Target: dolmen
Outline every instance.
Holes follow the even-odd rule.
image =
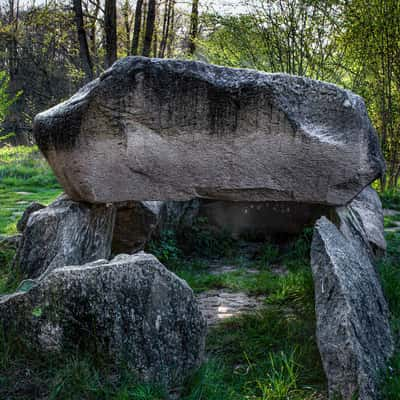
[[[203,356],[206,326],[191,289],[151,255],[142,252],[146,242],[166,226],[176,228],[192,222],[195,216],[206,216],[210,223],[235,235],[253,231],[266,235],[282,234],[295,235],[306,226],[315,225],[311,253],[311,265],[315,287],[317,338],[331,398],[374,400],[379,398],[379,377],[393,351],[388,309],[375,267],[376,259],[385,253],[382,204],[370,184],[385,173],[385,165],[376,133],[371,124],[362,98],[332,84],[284,74],[268,74],[252,70],[220,67],[199,62],[128,57],[118,61],[98,78],[85,86],[70,99],[38,115],[33,123],[35,140],[67,194],[48,207],[35,209],[25,218],[16,264],[32,282],[13,294],[0,298],[0,323],[9,330],[16,329],[33,346],[44,351],[59,351],[68,345],[85,346],[81,329],[95,333],[102,344],[101,351],[119,360],[123,355],[141,378],[171,387],[187,378],[200,364]]]

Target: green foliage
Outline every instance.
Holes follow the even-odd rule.
[[[337,42],[337,37],[340,9],[340,1],[281,0],[262,0],[255,2],[238,2],[247,10],[239,14],[225,14],[211,13],[203,15],[203,22],[207,27],[210,33],[198,42],[199,47],[206,59],[213,63],[227,66],[251,68],[271,72],[284,72],[323,80],[336,81],[340,79],[342,72],[337,66],[339,60],[342,53]]]
[[[25,209],[31,202],[36,201],[46,204],[52,201],[61,193],[61,189],[55,177],[47,163],[39,152],[36,146],[29,147],[25,146],[17,146],[15,147],[7,146],[0,149],[0,234],[12,234],[16,233],[16,224]]]
[[[0,126],[4,122],[9,112],[10,107],[15,103],[22,93],[18,92],[15,96],[11,96],[8,89],[9,85],[10,79],[6,71],[0,71]],[[1,129],[0,132],[1,134]]]
[[[259,255],[256,261],[256,265],[261,268],[265,267],[269,267],[274,264],[278,262],[280,259],[280,254],[279,247],[273,244],[267,242],[263,246]]]
[[[15,249],[5,247],[0,245],[0,294],[11,293],[17,288],[22,279],[21,273],[13,268],[13,260],[15,253]]]
[[[31,349],[24,348],[23,344],[19,343],[3,333],[0,337],[0,398],[14,399],[45,398],[53,400],[163,400],[167,398],[165,391],[161,388],[144,384],[138,382],[135,372],[122,365],[117,368],[98,364],[89,355],[81,354],[76,356],[65,354],[54,356],[40,354]],[[26,375],[26,366],[29,366],[29,374]]]
[[[182,242],[184,242],[188,252],[190,252],[197,256],[207,257],[211,255],[215,257],[230,257],[234,255],[237,244],[237,241],[232,238],[228,232],[216,230],[209,225],[207,218],[199,217],[194,222],[184,233]]]
[[[175,231],[170,230],[166,230],[161,232],[160,237],[156,240],[151,240],[147,247],[147,251],[153,254],[157,257],[159,261],[167,266],[173,270],[179,268],[183,254],[182,250],[178,247],[178,243]]]
[[[398,226],[395,222],[394,218],[393,218],[390,216],[385,216],[384,219],[384,228],[393,228]]]
[[[382,202],[382,206],[385,208],[389,209],[398,210],[400,211],[400,191],[397,189],[389,189],[380,193],[380,197]]]
[[[388,373],[386,374],[383,386],[382,392],[382,396],[383,400],[400,400],[400,353],[398,349],[397,352],[391,361]]]

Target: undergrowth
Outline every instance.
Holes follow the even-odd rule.
[[[387,241],[388,247],[386,257],[380,262],[379,267],[383,288],[387,299],[391,315],[391,323],[393,336],[395,343],[395,353],[391,361],[389,369],[384,378],[383,391],[383,396],[384,400],[400,400],[400,233],[396,232],[387,234]]]

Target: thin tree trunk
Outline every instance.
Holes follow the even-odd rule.
[[[143,0],[137,0],[135,12],[134,26],[134,30],[132,42],[131,54],[134,55],[138,55],[139,42],[142,22],[142,16]]]
[[[196,48],[196,41],[198,33],[199,12],[198,7],[199,9],[199,0],[192,0],[192,8],[190,22],[189,43],[188,50],[190,55],[194,55]]]
[[[159,48],[159,55],[158,55],[160,58],[164,58],[165,54],[166,47],[169,35],[170,24],[172,8],[172,1],[170,0],[165,0],[165,6],[163,18],[163,24],[162,35]]]
[[[129,55],[131,48],[130,50],[131,45],[130,41],[131,27],[131,22],[129,16],[129,11],[130,9],[129,4],[129,0],[125,0],[125,2],[122,8],[122,12],[124,20],[125,33],[126,37],[125,38],[125,42],[126,54]]]
[[[117,59],[117,29],[116,6],[116,0],[105,0],[104,26],[105,31],[106,47],[106,59],[105,61],[106,67],[110,67]]]
[[[171,12],[170,25],[169,34],[167,40],[167,57],[171,58],[173,54],[173,45],[175,38],[175,33],[174,29],[175,21],[175,0],[171,0]]]
[[[149,0],[148,5],[148,10],[146,22],[146,27],[144,40],[143,44],[143,48],[142,55],[146,57],[150,57],[151,46],[153,37],[154,29],[154,25],[156,13],[156,0]]]
[[[93,68],[92,61],[90,56],[88,44],[87,40],[86,31],[84,25],[82,6],[82,0],[73,0],[73,5],[75,16],[75,21],[77,29],[79,45],[80,47],[80,53],[81,63],[86,76],[89,80],[93,80]]]

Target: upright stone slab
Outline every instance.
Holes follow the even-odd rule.
[[[362,227],[366,235],[366,238],[370,245],[371,249],[375,256],[381,256],[385,254],[386,248],[386,242],[384,232],[384,218],[382,204],[378,195],[374,189],[368,186],[356,197],[352,201],[346,208],[352,212],[362,225]]]
[[[344,400],[353,400],[355,395],[358,400],[379,400],[378,381],[380,372],[385,371],[386,364],[393,351],[393,344],[390,330],[388,309],[375,267],[371,261],[372,256],[361,224],[350,214],[342,215],[341,231],[323,216],[316,224],[311,249],[311,262],[314,279],[317,323],[317,340],[328,383],[330,398],[335,399],[337,395]]]
[[[19,269],[26,277],[35,278],[46,272],[67,265],[78,265],[99,259],[108,258],[111,254],[111,244],[115,214],[114,206],[100,205],[94,205],[72,201],[66,196],[62,196],[50,205],[31,214],[25,227],[20,245],[17,252],[16,262]]]
[[[112,363],[125,363],[136,372],[140,378],[152,384],[161,384],[173,389],[183,383],[201,363],[205,346],[206,324],[192,291],[186,283],[164,267],[154,256],[142,253],[130,256],[120,255],[111,261],[101,260],[81,266],[70,266],[54,270],[29,290],[0,298],[0,329],[7,335],[17,331],[21,342],[42,353],[60,352],[65,349],[76,352],[98,352]]]
[[[123,253],[132,254],[140,250],[143,250],[146,244],[158,231],[160,227],[161,218],[160,217],[164,202],[154,201],[145,201],[141,202],[131,201],[116,204],[116,219],[114,229],[112,244],[112,253],[117,254]]]
[[[375,132],[369,120],[363,100],[356,95],[331,84],[283,74],[267,74],[252,70],[231,69],[190,61],[166,60],[129,57],[119,61],[97,79],[84,87],[69,100],[37,116],[34,122],[35,139],[67,193],[74,199],[95,203],[159,200],[185,200],[200,198],[234,201],[285,201],[326,205],[345,205],[384,171],[384,162]]]

